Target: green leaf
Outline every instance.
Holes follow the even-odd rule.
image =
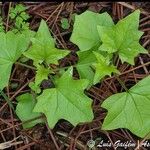
[[[25,22],[21,16],[18,16],[17,18],[16,16],[15,27],[12,31],[16,32],[14,31],[17,30],[17,32],[21,32],[25,30],[29,30],[29,23]]]
[[[30,18],[30,17],[26,12],[22,12],[20,15],[20,17],[22,17],[24,21]]]
[[[92,66],[93,63],[96,62],[96,58],[94,54],[93,54],[91,50],[87,50],[89,51],[81,51],[77,52],[77,54],[79,58],[79,60],[77,64],[76,63],[76,68],[79,74],[80,79],[88,79],[89,81],[88,89],[93,83],[94,76],[94,72],[91,66]]]
[[[14,18],[18,16],[16,15],[20,15],[20,13],[24,13],[25,14],[26,7],[21,4],[17,4],[14,9],[13,7],[10,8],[9,17],[12,19],[16,19]],[[27,14],[26,13],[26,15],[27,15]]]
[[[140,81],[127,92],[120,93],[112,95],[103,102],[102,107],[107,109],[108,111],[108,113],[105,119],[103,124],[102,129],[107,130],[111,130],[119,128],[126,128],[130,130],[131,132],[140,137],[143,138],[150,132],[150,117],[149,119],[150,113],[150,76],[148,76]]]
[[[37,93],[40,93],[41,91],[40,86],[41,82],[45,79],[46,80],[48,80],[48,76],[50,72],[51,73],[53,72],[48,68],[46,68],[42,65],[37,64],[36,66],[37,68],[35,79],[35,81],[34,82],[30,82],[29,87],[34,91]]]
[[[95,46],[100,45],[100,43],[101,41],[97,31],[97,25],[105,26],[110,27],[113,25],[113,22],[111,18],[108,13],[102,13],[102,14],[91,12],[93,11],[85,11],[84,13],[75,16],[75,21],[72,35],[71,36],[70,40],[79,47],[79,49],[83,51],[88,50]]]
[[[46,68],[45,69],[42,65],[38,65],[37,68],[35,79],[35,82],[38,86],[44,79],[48,79],[49,72],[50,73],[51,73],[50,69]]]
[[[21,4],[17,4],[15,8],[11,7],[9,13],[9,17],[13,20],[14,24],[14,28],[13,26],[12,30],[14,33],[21,32],[25,30],[29,30],[29,23],[25,21],[27,21],[30,17],[26,12],[25,13],[26,7]]]
[[[32,45],[29,49],[29,50],[24,53],[25,56],[29,58],[38,63],[41,63],[45,61],[48,64],[52,63],[53,64],[58,64],[58,60],[66,56],[69,52],[68,50],[63,50],[55,48],[55,44],[54,40],[51,35],[49,31],[49,29],[45,21],[43,19],[40,24],[40,26],[35,37],[36,38],[32,38]]]
[[[127,62],[131,64],[134,64],[134,57],[135,57],[140,53],[147,53],[147,51],[139,44],[139,40],[143,33],[144,32],[138,31],[139,21],[140,12],[141,11],[137,10],[125,18],[121,20],[115,25],[111,27],[99,26],[97,28],[102,41],[103,42],[99,49],[102,51],[107,51],[108,53],[112,53],[116,52],[118,53],[120,58],[122,61],[123,62]]]
[[[84,89],[86,88],[88,84],[88,80],[84,79],[80,80],[73,80],[72,78],[72,74],[73,70],[74,69],[70,68],[58,79],[55,82],[55,88],[48,89],[44,90],[42,94],[36,98],[38,101],[34,109],[34,112],[42,112],[46,115],[50,129],[54,127],[58,120],[63,119],[67,120],[68,121],[74,125],[77,125],[78,123],[92,121],[93,117],[93,114],[91,104],[92,103],[91,99],[87,97],[84,93]]]
[[[102,50],[102,52],[97,50],[97,47],[93,47],[93,48],[87,51],[81,51],[77,52],[78,58],[78,62],[75,67],[76,67],[77,70],[79,74],[80,79],[87,79],[89,80],[89,84],[87,88],[88,90],[93,84],[94,77],[95,75],[93,67],[93,64],[97,62],[97,60],[95,54],[93,52],[101,53],[99,54],[103,56],[100,57],[107,57],[111,59],[113,57],[106,52],[103,52]]]
[[[1,44],[0,53],[0,71],[1,69],[0,76],[0,88],[1,90],[8,85],[9,79],[10,76],[13,63],[17,62],[16,61],[28,47],[30,40],[30,36],[29,32],[25,32],[24,34],[14,34],[14,33],[10,31],[6,33],[0,33],[0,46]]]
[[[30,82],[28,86],[32,89],[31,90],[38,94],[41,93],[41,89],[39,84],[38,86],[35,82]]]
[[[43,44],[41,43],[43,43],[53,48],[54,46],[55,48],[55,42],[51,35],[50,30],[49,32],[49,28],[44,20],[41,20],[41,22],[38,30],[35,38],[39,41],[39,43]]]
[[[62,18],[61,21],[61,27],[64,29],[69,29],[70,25],[67,18]]]
[[[24,63],[30,60],[28,59],[30,58],[28,58],[23,55],[22,55],[19,60],[19,62]]]
[[[36,103],[36,101],[31,94],[27,93],[22,95],[21,95],[16,98],[18,102],[16,109],[16,113],[20,120],[24,122],[25,121],[29,121],[27,120],[33,119],[40,116],[40,113],[37,113],[33,112],[33,109]],[[45,121],[41,119],[37,119],[32,121],[31,121],[23,124],[23,128],[30,128],[34,126],[39,123],[43,123]]]
[[[95,54],[97,61],[96,63],[93,63],[93,65],[95,68],[96,72],[95,72],[93,84],[95,84],[99,82],[99,80],[100,80],[107,75],[111,76],[112,71],[114,73],[119,73],[119,72],[114,65],[110,65],[110,60],[109,56],[105,57],[102,55],[96,52],[92,52]]]
[[[21,4],[17,4],[15,8],[12,9],[14,9],[19,13],[25,11],[26,9],[26,7],[25,6]]]

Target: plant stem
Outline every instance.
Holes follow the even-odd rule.
[[[70,67],[75,67],[77,65],[70,65],[72,66],[68,66],[59,68],[53,69],[53,71],[57,71],[67,69]]]
[[[0,95],[2,95],[2,96],[6,101],[8,104],[13,110],[14,111],[15,110],[11,101],[3,91],[0,91]]]
[[[19,62],[14,63],[25,67],[28,68],[35,70],[36,70],[36,68],[28,65],[26,64],[21,63]]]
[[[120,78],[116,75],[117,76],[115,76],[118,81],[125,90],[127,93],[128,91],[128,89]]]

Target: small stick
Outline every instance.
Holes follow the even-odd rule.
[[[133,10],[138,9],[133,6],[127,3],[123,2],[116,2],[119,4],[124,6]],[[142,14],[146,15],[150,14],[149,13],[141,9],[140,9]]]
[[[24,141],[13,142],[16,140],[21,136],[17,136],[19,137],[13,139],[13,140],[2,143],[0,143],[0,149],[4,149],[9,148],[18,144],[24,143],[22,142]]]

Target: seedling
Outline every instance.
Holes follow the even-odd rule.
[[[69,29],[70,25],[67,18],[62,18],[61,21],[61,27],[64,29]]]
[[[25,30],[28,30],[29,28],[29,23],[26,21],[30,18],[29,15],[24,11],[26,11],[26,7],[21,4],[19,4],[14,7],[16,8],[11,7],[9,15],[12,20],[13,20],[14,24],[13,30],[16,34],[19,30],[21,32]]]

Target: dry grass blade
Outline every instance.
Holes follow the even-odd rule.
[[[9,148],[16,145],[24,143],[22,142],[24,141],[19,141],[15,142],[15,140],[17,140],[20,136],[17,137],[13,139],[13,140],[2,143],[0,143],[0,148],[1,150]]]
[[[12,108],[13,112],[15,110],[13,105],[11,101],[3,91],[0,91],[0,95],[4,96],[3,97],[11,108]]]
[[[9,142],[0,143],[0,148],[1,150],[9,148],[16,145],[24,143],[22,142],[24,141],[20,141],[12,143],[12,141],[7,141]]]

